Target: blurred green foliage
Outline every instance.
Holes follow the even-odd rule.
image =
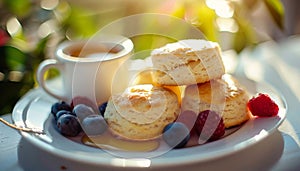
[[[117,1],[121,4],[112,7],[108,1],[96,1],[101,8],[95,10],[93,4],[89,6],[83,6],[78,3],[72,3],[72,1],[60,0],[0,0],[0,95],[0,115],[5,113],[12,112],[13,107],[18,100],[27,92],[36,86],[35,77],[35,71],[40,62],[46,58],[50,57],[53,52],[49,50],[62,40],[78,38],[85,38],[93,35],[103,26],[119,18],[145,12],[160,13],[169,15],[183,19],[203,32],[207,39],[214,41],[220,41],[220,32],[223,32],[217,24],[216,20],[222,18],[217,10],[207,4],[214,1],[204,0],[186,0],[182,1],[168,0],[162,2],[158,1],[151,2],[147,1],[148,5],[138,5],[138,3],[146,3],[146,1]],[[236,24],[238,29],[231,31],[232,37],[231,47],[240,53],[245,47],[255,45],[258,41],[251,22],[248,17],[256,8],[256,5],[264,3],[275,23],[280,29],[284,29],[284,8],[279,0],[229,0],[224,3],[233,10],[233,15],[229,17]],[[141,35],[132,37],[135,47],[136,54],[135,58],[140,58],[149,55],[149,50],[175,40],[168,38],[155,35]],[[59,74],[55,70],[48,73],[50,77]]]

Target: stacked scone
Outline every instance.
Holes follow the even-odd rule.
[[[220,114],[223,119],[225,127],[227,128],[238,125],[249,119],[249,113],[247,109],[247,103],[249,98],[247,92],[231,75],[225,74],[225,69],[222,61],[220,49],[218,44],[211,41],[190,39],[188,40],[182,40],[175,43],[168,44],[165,46],[155,50],[151,54],[153,66],[156,71],[153,78],[156,83],[160,85],[186,85],[184,96],[182,102],[181,111],[191,110],[197,114],[206,110],[213,110]]]
[[[188,85],[207,82],[212,79],[219,78],[223,75],[225,71],[223,63],[220,54],[220,49],[217,43],[212,42],[203,40],[188,39],[190,40],[182,40],[178,42],[169,44],[163,47],[156,49],[152,51],[151,55],[153,66],[156,71],[153,77],[154,81],[158,84],[163,85],[171,85],[175,86],[180,85]]]
[[[247,108],[247,104],[249,97],[246,90],[242,88],[242,87],[234,77],[228,74],[224,74],[220,78],[212,80],[208,82],[194,85],[189,85],[185,90],[185,94],[182,105],[182,110],[190,110],[196,113],[207,110],[211,110],[215,111],[220,114],[224,122],[225,128],[227,128],[239,125],[248,120],[250,116],[250,114]]]
[[[151,139],[161,136],[166,125],[175,121],[182,112],[187,110],[195,112],[197,114],[206,110],[212,110],[217,112],[223,119],[226,128],[238,125],[249,119],[249,113],[247,109],[247,105],[248,97],[247,93],[232,76],[225,74],[225,69],[222,60],[219,45],[216,43],[204,40],[188,39],[165,45],[165,46],[152,51],[151,58],[153,65],[153,71],[152,80],[154,84],[130,86],[124,93],[113,95],[108,102],[104,117],[113,133],[122,137],[135,140],[144,140]],[[166,87],[181,86],[185,87],[184,98],[180,97]],[[180,99],[182,103],[180,108]]]

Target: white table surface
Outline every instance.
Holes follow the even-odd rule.
[[[279,90],[286,99],[288,107],[287,117],[279,129],[269,136],[255,145],[234,154],[202,164],[197,170],[258,170],[292,171],[296,170],[300,170],[300,37],[292,37],[287,40],[277,44],[273,42],[269,42],[259,45],[254,51],[250,52],[246,51],[240,55],[241,62],[236,67],[237,73],[248,77],[257,81],[263,80],[273,85],[278,90]],[[49,156],[45,157],[45,155],[42,151],[38,151],[33,146],[20,136],[18,132],[0,123],[0,171],[22,171],[49,170],[45,164],[40,164],[43,158],[52,158],[50,162],[42,161],[51,165],[51,162],[69,162]],[[1,116],[5,119],[11,122],[11,114]],[[63,167],[57,170],[65,170]]]

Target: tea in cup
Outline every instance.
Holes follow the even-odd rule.
[[[133,44],[130,39],[120,36],[111,35],[109,36],[104,36],[89,40],[67,41],[60,44],[55,52],[56,59],[48,59],[43,61],[39,66],[37,72],[37,80],[42,89],[50,95],[56,98],[70,103],[74,97],[86,97],[98,104],[100,104],[107,101],[112,94],[121,92],[128,87],[128,77],[127,62],[132,54],[133,50]],[[62,82],[62,86],[60,89],[49,86],[44,78],[46,72],[51,68],[57,68],[60,72]]]

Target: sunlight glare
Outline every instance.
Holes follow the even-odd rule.
[[[230,1],[224,0],[206,0],[206,5],[210,8],[215,10],[216,14],[220,17],[227,18],[231,18],[233,16],[234,12],[233,6],[231,5]]]
[[[238,30],[239,29],[237,24],[235,20],[231,18],[224,18],[218,17],[216,21],[217,25],[218,26],[220,31],[225,31],[233,33],[236,33]]]
[[[12,36],[16,35],[18,33],[22,30],[22,27],[20,23],[16,17],[13,17],[8,20],[6,25],[8,33]]]
[[[44,9],[48,10],[52,10],[58,5],[59,1],[60,0],[42,0],[40,4],[40,6]]]
[[[5,77],[4,73],[0,72],[0,81],[3,81]]]
[[[49,20],[47,21],[40,25],[40,26],[38,30],[38,35],[42,38],[43,38],[54,32],[56,27],[55,21],[51,20]]]
[[[147,159],[128,159],[114,158],[116,159],[112,159],[111,164],[115,166],[122,167],[136,167],[143,168],[150,167],[151,163],[151,160]]]
[[[9,81],[16,82],[20,82],[21,81],[23,77],[23,73],[19,71],[10,71],[9,74]]]

